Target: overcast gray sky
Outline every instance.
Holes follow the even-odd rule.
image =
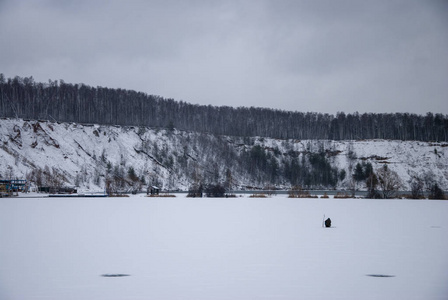
[[[85,0],[0,0],[0,70],[6,77],[33,76],[36,81],[60,80],[96,86],[131,89],[191,103],[233,106],[257,106],[296,111],[335,112],[409,112],[423,114],[429,112],[448,114],[448,1],[444,0],[300,1],[289,0],[207,1],[145,0],[107,1]]]

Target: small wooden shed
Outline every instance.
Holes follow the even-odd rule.
[[[151,186],[149,189],[149,193],[146,194],[155,195],[159,195],[160,190],[161,189],[155,186]]]

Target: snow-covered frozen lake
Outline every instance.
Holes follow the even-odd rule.
[[[49,299],[124,299],[184,299],[188,300],[239,299],[448,299],[448,201],[376,200],[352,199],[288,199],[285,194],[263,199],[252,199],[247,196],[231,199],[190,199],[179,193],[176,198],[148,198],[140,195],[124,198],[0,198],[0,299],[8,300]],[[332,229],[322,228],[323,214],[332,219]],[[103,274],[125,274],[130,276],[104,278]],[[387,275],[392,277],[376,277],[367,275]]]

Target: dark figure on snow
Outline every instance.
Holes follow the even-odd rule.
[[[328,217],[325,221],[325,227],[331,227],[331,219],[329,218]]]

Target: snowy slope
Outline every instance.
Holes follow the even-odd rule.
[[[66,185],[77,185],[86,190],[103,190],[106,173],[111,172],[111,168],[120,168],[126,172],[131,166],[139,178],[143,177],[147,184],[157,183],[166,189],[177,189],[186,190],[193,180],[194,174],[199,173],[204,177],[215,179],[222,182],[227,168],[231,170],[237,188],[244,186],[260,186],[260,182],[255,182],[238,162],[238,154],[256,145],[262,146],[265,151],[281,153],[276,159],[280,163],[288,157],[288,153],[305,153],[326,151],[333,165],[345,170],[350,175],[357,162],[371,162],[374,168],[380,167],[385,163],[398,174],[407,188],[411,176],[432,172],[435,180],[446,190],[448,186],[448,144],[408,141],[369,140],[355,141],[285,140],[265,138],[246,138],[217,136],[206,134],[146,128],[42,122],[30,120],[14,119],[0,119],[0,178],[24,178],[34,169],[46,170],[60,175]],[[338,188],[348,188],[350,184],[349,176],[338,184]],[[277,186],[287,188],[289,184],[284,180]]]

